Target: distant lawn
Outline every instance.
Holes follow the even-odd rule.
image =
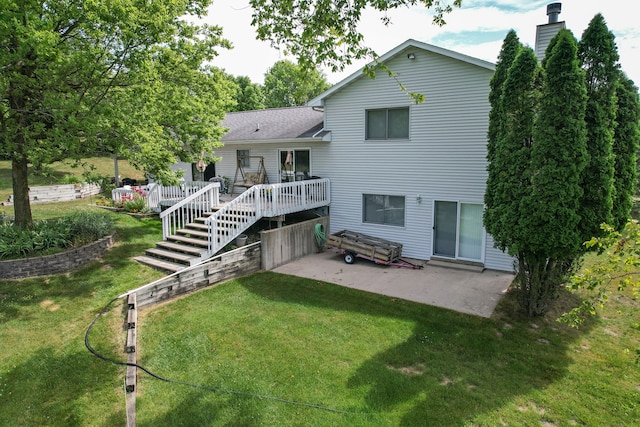
[[[113,159],[109,157],[95,157],[86,159],[77,167],[73,167],[72,163],[68,161],[58,162],[46,166],[43,174],[35,174],[32,168],[30,171],[29,180],[30,186],[50,185],[64,183],[66,175],[82,178],[82,173],[91,169],[91,165],[95,168],[94,172],[104,176],[114,176],[115,169]],[[0,161],[0,201],[5,201],[12,192],[12,186],[11,161]],[[118,166],[119,174],[122,178],[127,177],[139,180],[144,179],[144,173],[135,169],[126,160],[118,160]]]
[[[576,425],[636,425],[640,415],[640,372],[632,350],[640,345],[638,330],[633,328],[633,320],[638,321],[637,305],[630,305],[630,300],[614,301],[602,317],[578,332],[555,322],[556,316],[570,306],[560,307],[545,319],[528,320],[510,314],[512,299],[504,299],[494,319],[486,319],[370,294],[312,280],[270,273],[260,273],[193,294],[161,306],[144,310],[139,319],[138,346],[139,363],[166,378],[239,393],[218,392],[155,380],[145,374],[140,375],[137,419],[140,426],[170,425],[209,426],[243,425],[304,426],[540,425],[551,426]]]

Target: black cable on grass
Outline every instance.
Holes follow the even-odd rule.
[[[95,324],[106,312],[113,303],[122,297],[116,297],[109,302],[92,321],[86,330],[84,342],[87,349],[95,356],[102,360],[116,365],[125,366],[130,366],[138,368],[152,377],[158,380],[170,383],[183,385],[214,392],[224,393],[275,401],[283,403],[301,406],[338,413],[349,414],[355,414],[358,412],[354,412],[332,408],[316,404],[309,403],[290,400],[273,396],[263,395],[247,392],[226,389],[165,378],[154,373],[148,369],[138,364],[120,361],[112,359],[97,352],[89,343],[89,336],[92,329]]]

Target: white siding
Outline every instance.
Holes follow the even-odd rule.
[[[312,175],[319,175],[316,171],[315,167],[316,147],[329,144],[325,142],[296,142],[284,141],[282,142],[258,143],[250,144],[230,143],[216,150],[214,154],[217,157],[222,157],[220,161],[216,163],[216,174],[222,176],[226,176],[233,182],[236,172],[237,161],[236,160],[236,150],[250,150],[250,156],[261,156],[263,157],[269,183],[276,183],[280,182],[279,175],[279,159],[278,154],[279,150],[291,150],[310,149],[311,171]],[[246,172],[257,172],[259,164],[259,159],[250,158],[250,167],[244,168]],[[244,188],[237,188],[236,193],[241,192]]]
[[[424,94],[427,101],[416,106],[387,73],[379,73],[376,79],[360,78],[325,100],[325,129],[332,132],[332,143],[316,147],[313,156],[313,174],[331,178],[331,232],[350,229],[403,243],[403,255],[428,260],[432,252],[433,200],[442,200],[483,203],[486,178],[486,138],[489,109],[489,82],[493,74],[490,70],[434,53],[413,48],[400,54],[387,65],[398,74],[398,80],[410,91]],[[365,110],[375,108],[410,106],[410,140],[365,141]],[[386,226],[362,223],[362,194],[380,194],[405,196],[406,214],[404,227]],[[511,271],[511,259],[493,247],[493,240],[487,235],[485,250],[485,267]],[[408,51],[416,54],[416,60],[407,59]]]

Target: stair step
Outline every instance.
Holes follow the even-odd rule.
[[[133,257],[135,260],[141,263],[149,266],[155,268],[165,271],[176,272],[186,268],[186,266],[182,264],[178,264],[162,260],[155,258],[142,255],[142,256]]]
[[[167,240],[180,242],[185,243],[196,246],[203,247],[208,247],[208,241],[206,240],[187,237],[179,235],[173,235],[167,237]]]
[[[186,228],[185,229],[181,229],[176,231],[176,233],[183,235],[189,235],[193,237],[208,239],[208,232],[202,231],[196,229],[192,229]]]
[[[201,248],[197,248],[193,246],[187,245],[166,241],[161,241],[156,244],[157,247],[171,250],[194,255],[195,256],[200,256],[203,251]]]
[[[192,228],[200,230],[208,230],[208,226],[202,223],[193,222],[191,223],[186,224],[185,228]]]
[[[184,254],[185,253],[170,251],[166,250],[157,248],[152,248],[145,251],[145,253],[150,255],[153,257],[167,258],[169,260],[173,262],[174,260],[179,263],[185,263],[186,265],[190,265],[190,261],[195,258],[197,258],[196,256]]]

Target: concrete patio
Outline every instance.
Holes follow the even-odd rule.
[[[318,280],[365,291],[416,302],[445,308],[464,313],[490,318],[499,301],[514,279],[514,274],[504,272],[488,270],[481,272],[463,270],[432,265],[425,261],[409,260],[419,265],[424,265],[423,269],[413,269],[379,265],[360,258],[353,264],[346,264],[341,255],[334,251],[328,250],[324,252],[307,256],[274,269],[275,272]]]

